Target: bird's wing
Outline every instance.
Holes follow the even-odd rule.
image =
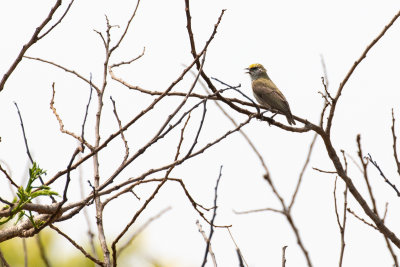
[[[273,82],[269,79],[259,79],[254,81],[253,82],[252,86],[253,88],[254,94],[258,96],[260,98],[265,102],[274,108],[281,108],[276,106],[277,105],[282,104],[286,106],[284,103],[287,103],[287,101],[283,94],[281,92]]]
[[[263,79],[254,80],[252,84],[253,92],[256,98],[259,103],[267,108],[271,108],[276,110],[280,113],[284,114],[287,118],[289,124],[292,125],[296,124],[291,113],[289,105],[286,99],[282,93],[273,82],[269,79],[261,78]]]

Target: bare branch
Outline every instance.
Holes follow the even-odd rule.
[[[203,262],[201,266],[204,267],[207,261],[207,257],[208,253],[211,249],[211,241],[214,231],[214,221],[216,217],[217,203],[217,199],[218,193],[217,195],[218,187],[219,183],[222,176],[222,164],[220,167],[219,176],[218,176],[215,188],[214,201],[214,206],[213,213],[210,225],[210,232],[208,237],[206,240],[206,245],[205,254],[203,258]],[[215,258],[212,256],[215,267],[216,265]]]
[[[112,256],[113,266],[116,266],[117,262],[117,256],[116,245],[119,241],[125,234],[133,224],[141,213],[144,211],[147,206],[154,198],[158,192],[160,188],[164,185],[167,180],[163,179],[158,185],[151,195],[145,202],[141,208],[137,211],[130,221],[119,234],[114,240],[111,245],[112,252],[113,258]]]
[[[20,123],[23,135],[26,151],[26,152],[31,163],[33,163],[33,159],[31,155],[27,140],[24,126],[21,113],[20,112],[19,108],[16,102],[14,102],[14,104],[16,107],[20,121]],[[40,180],[43,185],[43,181],[40,176]]]
[[[284,212],[281,210],[270,208],[264,208],[260,209],[256,209],[244,211],[234,211],[235,214],[247,214],[260,212],[271,211],[277,213],[283,214],[284,216]]]
[[[240,262],[239,266],[244,266],[243,263],[248,267],[248,265],[245,259],[244,258],[242,253],[235,240],[236,239],[234,239],[229,227],[226,228],[236,248],[236,251],[238,255],[239,259],[239,264]]]
[[[92,254],[93,254],[95,259],[97,259],[96,246],[95,248],[94,237],[94,233],[93,233],[91,221],[89,216],[87,208],[84,208],[83,211],[82,210],[87,226],[87,233]],[[80,194],[81,199],[84,199],[85,195],[84,189],[83,176],[82,166],[81,165],[78,169],[79,186]],[[81,154],[78,154],[77,158],[81,159]],[[92,93],[92,88],[91,91]]]
[[[268,175],[264,175],[264,179],[267,181],[276,197],[278,198],[281,204],[282,208],[282,213],[286,218],[294,233],[296,237],[297,241],[297,243],[302,251],[306,259],[308,267],[309,266],[310,267],[312,266],[311,259],[309,255],[308,251],[305,247],[301,238],[300,235],[299,231],[294,222],[291,213],[286,204],[283,198],[278,191],[273,183],[272,178]]]
[[[39,58],[24,56],[24,57],[29,59],[38,61],[46,63],[54,66],[74,75],[88,84],[92,86],[99,94],[100,90],[96,85],[91,82],[91,79],[89,80],[85,78],[81,75],[75,71],[73,70],[68,69],[60,65],[53,62],[49,61]]]
[[[394,184],[391,183],[389,179],[386,178],[386,177],[379,166],[376,161],[373,160],[371,155],[368,152],[368,159],[376,168],[379,172],[381,176],[384,180],[396,193],[398,197],[400,197],[400,193],[399,191]]]
[[[84,248],[79,245],[72,239],[66,234],[64,233],[59,229],[55,226],[51,224],[50,227],[51,228],[57,232],[59,234],[65,238],[76,248],[80,251],[81,251],[84,256],[92,261],[97,264],[101,266],[105,266],[105,264],[94,257],[84,250]]]
[[[71,2],[66,11],[64,14],[55,25],[49,29],[46,33],[39,36],[40,33],[47,24],[49,23],[57,9],[61,6],[62,0],[57,0],[47,16],[44,20],[35,30],[29,41],[24,45],[20,51],[20,52],[15,60],[8,70],[3,76],[3,77],[0,82],[0,92],[2,91],[6,82],[19,63],[20,63],[24,55],[29,48],[35,43],[46,35],[52,30],[53,30],[55,26],[59,24],[64,17],[65,15],[68,11],[73,1]]]
[[[314,146],[315,143],[318,135],[316,134],[314,134],[314,136],[310,144],[305,162],[301,171],[299,175],[298,181],[289,206],[288,207],[289,212],[293,206],[302,181],[302,179],[310,161],[310,160]]]
[[[74,1],[75,0],[71,0],[71,1],[66,9],[63,14],[57,22],[44,33],[42,35],[38,36],[38,39],[40,39],[47,35],[50,32],[61,22],[68,12],[72,5]]]
[[[110,49],[109,53],[111,54],[115,49],[117,49],[124,38],[129,28],[131,22],[135,16],[139,6],[140,2],[140,0],[138,0],[136,6],[132,15],[128,22],[122,35],[116,45]]]
[[[85,144],[90,150],[93,150],[93,146],[83,139],[84,125],[83,123],[82,128],[82,136],[79,136],[73,132],[66,130],[65,130],[63,122],[54,105],[55,91],[55,84],[53,81],[52,86],[52,97],[50,103],[50,108],[55,116],[58,122],[60,127],[60,131],[65,134],[72,136],[74,138],[79,141],[79,143]],[[87,112],[88,110],[88,105],[86,110]],[[86,120],[86,115],[85,118],[84,123]]]
[[[314,170],[324,173],[329,174],[337,174],[337,171],[329,171],[318,169],[320,168],[313,167]]]
[[[170,210],[171,210],[171,207],[167,207],[154,216],[149,218],[148,220],[135,231],[125,244],[120,247],[117,251],[117,256],[119,256],[126,248],[130,246],[134,239],[141,233],[154,221],[158,219],[164,214]]]
[[[6,177],[9,181],[11,185],[12,185],[16,188],[20,187],[15,183],[11,177],[7,172],[1,165],[0,163],[0,170]]]
[[[335,212],[338,226],[339,226],[341,241],[341,246],[339,260],[339,267],[343,266],[343,261],[345,246],[345,235],[347,216],[347,194],[348,190],[347,185],[343,193],[344,194],[343,213],[342,222],[340,221],[340,217],[338,213],[337,201],[336,194],[336,190],[337,178],[336,176],[335,180],[333,193],[334,199]]]
[[[202,228],[202,227],[198,220],[197,219],[196,224],[197,226],[199,231],[203,237],[205,241],[208,245],[208,250],[206,250],[210,253],[214,266],[215,267],[217,266],[215,256],[211,246],[209,238],[206,235],[206,234]],[[203,262],[204,264],[204,261]]]
[[[86,106],[85,114],[84,117],[81,129],[81,138],[84,142],[85,141],[84,134],[85,127],[89,110],[89,107],[91,102],[93,90],[92,81],[92,75],[90,72],[90,92],[87,105]],[[82,150],[84,150],[84,146],[82,146]],[[53,94],[54,96],[54,91]]]
[[[113,69],[111,68],[122,66],[120,65],[130,64],[135,61],[139,59],[144,55],[145,51],[145,47],[144,46],[142,53],[138,56],[128,61],[123,61],[119,63],[112,64],[109,68],[109,69]]]
[[[397,151],[397,138],[395,134],[395,120],[393,108],[392,109],[392,124],[391,128],[393,140],[393,149],[395,162],[397,167],[397,171],[400,176],[400,164],[399,157]]]
[[[50,267],[51,265],[46,253],[46,252],[41,239],[41,235],[42,234],[38,233],[35,239],[36,239],[40,254],[40,256],[44,263],[46,267]]]
[[[20,123],[23,135],[26,151],[27,154],[29,158],[31,163],[33,164],[33,159],[31,155],[27,140],[25,131],[23,122],[21,113],[20,112],[19,108],[16,102],[14,102],[15,105],[17,110],[20,121]],[[44,182],[41,176],[39,175],[38,177],[42,185],[44,184]],[[53,196],[51,194],[50,197],[54,204],[55,201],[56,202]]]
[[[332,123],[337,103],[345,85],[359,64],[366,58],[367,54],[370,50],[384,35],[387,31],[394,23],[399,17],[400,15],[400,9],[397,13],[391,20],[378,35],[366,48],[363,52],[359,59],[355,61],[353,65],[350,69],[341,83],[337,91],[336,95],[333,100],[332,98],[332,103],[329,115],[327,120],[326,131],[326,132],[329,137],[331,131]]]
[[[285,267],[286,265],[286,257],[285,253],[286,255],[286,250],[288,246],[283,246],[282,249],[282,267]]]
[[[123,161],[123,163],[126,162],[126,161],[129,156],[129,147],[127,141],[123,132],[121,130],[121,137],[123,142],[125,146],[125,155]],[[113,105],[113,111],[115,116],[120,130],[122,129],[122,125],[121,120],[120,120],[116,109],[116,105],[115,102],[111,96],[110,95],[110,99]]]
[[[365,156],[364,155],[362,150],[361,141],[361,136],[362,135],[358,134],[356,139],[358,150],[358,156],[360,160],[362,167],[362,171],[367,187],[371,200],[374,212],[377,214],[378,214],[377,208],[376,201],[373,194],[372,188],[369,181],[367,169],[368,163],[370,161],[366,160],[364,161]]]
[[[0,248],[0,259],[3,266],[4,264],[4,267],[10,267],[10,266],[6,260]]]
[[[1,230],[0,231],[0,242],[2,242],[10,239],[15,237],[19,237],[23,238],[28,237],[32,237],[36,232],[32,224],[29,220],[24,220],[17,224],[17,225],[5,228]],[[36,224],[39,224],[51,217],[47,214],[41,214],[34,217],[34,219]]]
[[[22,239],[22,241],[21,239],[23,247],[24,261],[24,266],[27,267],[28,267],[28,253],[26,243],[26,239]]]
[[[347,208],[347,211],[350,213],[359,220],[365,224],[373,228],[378,231],[380,230],[374,225],[368,222],[364,219],[360,217],[353,211],[349,208]]]

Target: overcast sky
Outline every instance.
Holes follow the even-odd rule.
[[[331,94],[335,92],[354,62],[399,10],[400,1],[191,1],[193,30],[198,50],[210,35],[222,9],[226,11],[216,35],[208,50],[204,69],[208,75],[232,85],[241,84],[241,91],[252,97],[249,78],[243,69],[254,63],[261,63],[266,67],[271,78],[286,96],[293,114],[318,124],[323,101],[318,91],[323,90],[321,56],[325,61]],[[201,156],[174,170],[173,176],[182,179],[196,200],[208,207],[212,206],[215,182],[223,164],[216,224],[232,226],[231,231],[249,266],[281,266],[281,248],[287,244],[287,266],[306,266],[306,261],[285,218],[279,214],[267,212],[236,216],[233,211],[266,208],[280,208],[279,203],[262,177],[263,170],[256,156],[240,134],[236,133]],[[56,87],[56,106],[67,128],[79,132],[89,92],[88,86],[69,74],[46,64],[24,59],[13,74],[0,94],[0,160],[9,164],[16,181],[22,181],[28,162],[14,101],[18,103],[22,113],[32,152],[38,164],[48,171],[48,178],[65,167],[76,145],[73,139],[59,133],[59,126],[49,107],[53,81]],[[391,133],[391,108],[396,113],[398,137],[400,118],[400,21],[397,21],[381,40],[374,46],[350,78],[339,101],[332,131],[332,142],[339,154],[341,148],[357,160],[356,135],[361,133],[364,153],[370,153],[394,183],[400,184],[393,157]],[[118,77],[149,90],[163,91],[192,59],[187,32],[184,1],[143,1],[123,43],[110,62],[115,63],[135,57],[145,49],[145,55],[138,61],[115,71]],[[105,13],[113,25],[122,25],[112,30],[116,40],[136,5],[136,1],[76,1],[60,25],[45,38],[30,48],[27,55],[52,61],[74,70],[87,77],[92,73],[94,83],[101,83],[104,52],[100,38],[92,29],[105,32]],[[334,170],[322,142],[318,139],[293,211],[293,216],[314,266],[337,266],[340,247],[340,237],[333,206],[333,188],[335,176],[316,172],[311,167]],[[195,212],[178,185],[170,184],[157,197],[140,220],[138,225],[168,206],[173,208],[147,229],[142,242],[147,255],[178,266],[199,266],[202,260],[205,244],[195,225],[197,218],[208,232],[208,226]],[[244,128],[263,156],[277,187],[285,198],[291,196],[314,133],[291,133],[255,120]],[[49,11],[54,1],[0,1],[0,77],[6,72],[24,44]],[[392,266],[393,262],[381,235],[348,214],[344,266]],[[104,136],[115,131],[118,127],[113,116],[109,95],[115,99],[123,122],[130,120],[152,98],[129,90],[110,79],[102,124]],[[123,205],[114,205],[105,210],[106,232],[112,236],[116,235],[141,205],[153,188],[144,186],[136,193],[143,198],[141,202],[132,197],[125,197]],[[379,212],[383,214],[385,203],[390,203],[386,224],[396,233],[400,233],[399,200],[374,168],[370,168],[370,178],[378,203]],[[200,144],[206,144],[233,126],[213,103],[209,104]],[[238,266],[233,242],[225,229],[217,229],[212,242],[218,266]],[[163,151],[151,151],[122,175],[121,180],[132,177],[153,166],[169,161]],[[154,133],[152,125],[163,119],[155,116],[126,132],[132,149]],[[106,177],[120,160],[123,146],[118,143],[110,146],[110,152],[102,155],[102,172]],[[59,226],[82,243],[87,241],[81,226],[84,221],[82,215]],[[369,200],[363,178],[355,165],[349,159],[349,174],[365,198]],[[349,207],[362,217],[367,218],[353,198],[349,195]],[[0,194],[10,198],[6,181],[0,175]],[[80,199],[77,181],[72,182],[71,201]],[[186,92],[193,79],[189,75],[176,89]],[[92,162],[84,165],[84,180],[91,179]],[[343,184],[339,178],[338,185],[339,204],[342,208]],[[229,111],[239,123],[244,117]],[[165,149],[175,149],[176,143],[166,144]],[[92,106],[90,112],[94,119],[96,107]],[[241,97],[233,91],[226,96]],[[198,85],[194,92],[205,93]],[[286,119],[278,115],[277,120],[286,123]],[[168,104],[161,108],[168,113]],[[199,119],[200,111],[193,117]],[[213,266],[210,258],[207,266]],[[93,126],[92,118],[87,125]]]

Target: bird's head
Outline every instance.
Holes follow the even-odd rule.
[[[257,64],[251,64],[248,68],[244,69],[246,70],[246,73],[250,74],[250,76],[252,80],[256,80],[256,79],[264,77],[268,77],[266,71],[266,70],[261,64],[255,63]]]

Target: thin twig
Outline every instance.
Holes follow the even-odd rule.
[[[337,171],[329,171],[323,170],[315,167],[311,168],[322,173],[331,174],[337,174]]]
[[[279,213],[284,215],[284,212],[281,210],[270,208],[264,208],[260,209],[256,209],[244,211],[234,211],[236,210],[232,211],[236,214],[247,214],[260,212],[271,211],[277,213]]]
[[[362,171],[367,187],[372,204],[373,210],[377,215],[378,213],[377,206],[375,198],[369,180],[367,168],[369,161],[367,160],[363,160],[366,158],[365,157],[362,150],[361,140],[361,136],[362,135],[358,134],[356,139],[358,150],[358,152],[357,153],[362,166]]]
[[[40,254],[40,256],[44,263],[46,267],[50,267],[51,265],[46,253],[46,252],[41,239],[41,235],[39,232],[36,236],[36,239]]]
[[[393,140],[393,145],[394,157],[397,168],[397,171],[400,176],[400,163],[397,151],[397,138],[395,134],[395,120],[393,108],[392,109],[392,124],[391,128]]]
[[[208,252],[209,252],[213,262],[214,266],[215,267],[217,267],[215,256],[214,251],[213,253],[212,247],[206,234],[202,228],[202,227],[198,220],[197,219],[196,224],[197,226],[199,231],[203,237],[204,241],[208,244],[209,244],[208,248]]]
[[[116,49],[117,49],[124,38],[129,28],[131,22],[135,16],[139,6],[140,2],[140,0],[138,0],[135,8],[133,13],[128,22],[123,33],[115,46],[110,49],[109,54],[110,54]]]
[[[335,112],[336,106],[345,85],[359,64],[366,58],[367,54],[370,50],[384,35],[387,31],[394,23],[399,17],[400,15],[400,9],[397,13],[391,20],[384,28],[381,32],[366,48],[363,52],[359,59],[355,61],[353,65],[350,69],[341,83],[337,91],[336,95],[333,100],[332,98],[332,103],[329,115],[327,120],[326,131],[327,134],[330,135],[331,128],[332,126],[332,122]]]
[[[52,65],[74,75],[85,82],[90,85],[99,93],[100,91],[99,87],[92,83],[91,80],[89,80],[85,78],[81,75],[75,71],[62,66],[53,62],[39,58],[24,56],[24,58],[25,58],[42,62]]]
[[[188,151],[186,156],[190,155],[195,147],[195,145],[196,145],[202,128],[204,123],[205,116],[207,111],[206,104],[208,102],[204,101],[203,104],[203,109],[202,118],[201,118],[197,133],[191,147],[190,147],[189,151]]]
[[[83,209],[83,213],[87,226],[87,233],[91,250],[93,257],[97,259],[97,255],[94,240],[94,234],[92,229],[92,225],[90,219],[87,208],[86,207]],[[84,191],[83,174],[82,167],[81,165],[78,169],[79,186],[80,192],[80,196],[83,200],[85,195]],[[78,158],[80,159],[81,158],[81,154],[78,154]]]
[[[251,102],[256,109],[257,110],[257,114],[260,114],[260,105],[256,104],[253,100],[237,88],[241,87],[241,85],[235,87],[228,84],[216,78],[212,77],[210,78],[222,84],[231,88],[237,92]],[[268,109],[263,106],[261,107],[268,110],[270,110]],[[274,110],[272,110],[271,108],[271,111],[276,111]],[[276,110],[277,111],[275,112],[280,112],[278,111]]]
[[[237,247],[236,250],[236,255],[237,253],[239,263],[239,267],[244,267],[244,262],[243,262],[244,260],[239,249]]]
[[[117,256],[116,245],[118,242],[125,234],[128,230],[133,224],[139,216],[145,209],[147,206],[154,198],[157,194],[160,189],[165,183],[168,180],[162,180],[158,185],[151,195],[145,202],[142,206],[135,214],[130,221],[118,235],[113,241],[111,245],[112,253],[113,257],[112,258],[113,266],[117,266]]]
[[[222,164],[220,167],[219,176],[218,176],[215,188],[214,201],[214,208],[210,226],[210,231],[208,239],[207,237],[206,245],[205,254],[203,258],[203,262],[201,266],[204,267],[207,261],[207,257],[209,250],[210,245],[211,247],[211,241],[214,231],[214,221],[216,217],[217,204],[218,188],[219,183],[222,176]],[[213,260],[214,262],[215,267],[216,265],[215,260]]]
[[[131,245],[134,239],[148,227],[151,223],[159,218],[164,214],[170,210],[171,210],[171,207],[168,207],[162,210],[154,216],[149,218],[148,220],[135,231],[124,245],[120,245],[122,246],[117,250],[117,256],[118,256],[127,248]]]
[[[0,257],[2,265],[4,265],[4,267],[10,267],[10,266],[6,260],[0,248]]]
[[[243,266],[243,263],[248,267],[248,265],[246,261],[243,256],[243,255],[234,238],[233,237],[232,232],[231,234],[230,228],[226,227],[228,228],[226,228],[236,248],[236,251],[239,258],[239,264],[240,262],[239,266]]]
[[[337,177],[336,176],[335,180],[333,193],[334,199],[335,212],[338,226],[339,226],[341,241],[341,246],[339,260],[339,267],[343,266],[343,260],[345,248],[345,235],[347,216],[347,194],[348,190],[347,185],[343,193],[344,195],[343,211],[343,215],[342,222],[340,221],[340,217],[338,213],[337,201],[336,192]]]
[[[145,47],[144,46],[142,53],[138,56],[132,59],[127,61],[123,61],[119,63],[112,64],[109,68],[111,69],[115,67],[118,67],[122,65],[130,64],[135,61],[139,59],[143,56],[144,56],[145,51]]]
[[[376,168],[379,172],[381,176],[384,180],[396,193],[398,197],[400,197],[400,193],[399,191],[394,184],[391,183],[389,179],[386,178],[386,177],[379,166],[376,161],[373,160],[371,155],[368,152],[368,159]]]
[[[329,88],[329,81],[327,69],[325,60],[322,54],[320,55],[321,63],[321,64],[323,72],[322,82],[324,86],[325,93],[330,100],[332,100],[333,99],[330,94],[328,90]]]
[[[177,151],[175,157],[175,161],[178,159],[180,154],[181,148],[183,141],[184,132],[186,128],[191,117],[191,113],[189,113],[187,118],[184,124],[184,125],[181,130],[181,137],[177,147]]]
[[[4,86],[6,82],[19,63],[20,63],[24,55],[29,48],[35,43],[45,36],[43,35],[39,37],[40,32],[42,31],[45,26],[49,23],[57,9],[61,6],[62,2],[62,0],[57,0],[47,16],[41,24],[37,27],[36,27],[34,32],[30,39],[22,48],[19,53],[17,57],[6,73],[3,76],[3,77],[0,82],[0,93],[4,88]],[[47,34],[50,30],[54,29],[55,26],[50,28],[51,29],[45,33]],[[56,26],[61,20],[64,16],[55,24]]]
[[[359,220],[365,224],[373,228],[378,231],[380,230],[374,225],[368,222],[364,219],[359,216],[353,211],[349,208],[347,208],[347,211],[350,213]]]
[[[27,154],[30,160],[31,164],[34,162],[30,152],[24,126],[22,116],[20,112],[19,108],[16,102],[14,102],[14,103],[16,107],[19,118],[24,140],[26,151]],[[38,177],[42,185],[44,184],[44,182],[41,176],[39,175]],[[55,201],[56,202],[53,196],[51,194],[50,197],[54,204]]]
[[[7,172],[1,165],[0,163],[0,170],[6,177],[9,181],[11,185],[12,185],[16,188],[20,187],[15,183],[11,177]]]
[[[20,112],[19,108],[16,102],[14,102],[14,104],[16,107],[17,111],[20,121],[22,131],[25,145],[26,151],[26,152],[31,163],[33,164],[33,159],[31,155],[27,140],[24,126],[21,113]],[[43,185],[43,182],[41,178],[40,179],[40,180]]]
[[[283,246],[282,249],[282,267],[285,267],[286,265],[286,250],[288,246]]]
[[[84,117],[83,122],[81,128],[81,137],[84,142],[85,142],[84,133],[86,123],[89,110],[89,107],[91,102],[93,90],[92,81],[92,75],[90,72],[90,82],[89,84],[90,88],[90,92],[87,105],[86,106],[85,114]],[[82,151],[84,149],[83,145],[82,147]]]
[[[79,245],[72,239],[58,228],[52,224],[51,223],[50,228],[54,230],[59,234],[65,238],[76,248],[80,251],[81,251],[84,256],[92,261],[97,264],[101,266],[105,266],[104,263],[94,257],[84,250],[84,248]]]
[[[24,267],[28,267],[28,253],[26,243],[26,239],[22,239],[23,250],[24,260]]]
[[[60,130],[63,133],[71,136],[77,140],[80,141],[78,142],[84,144],[91,150],[93,150],[93,146],[83,139],[84,128],[84,124],[82,124],[82,136],[78,136],[78,135],[72,132],[65,129],[64,126],[63,122],[56,109],[54,105],[55,91],[55,84],[53,81],[52,86],[52,97],[50,101],[50,108],[55,116],[59,124]],[[85,123],[86,121],[86,117],[85,115],[84,122]],[[88,102],[87,108],[88,108],[89,104]],[[87,112],[88,109],[86,109]]]
[[[356,138],[358,149],[358,154],[360,161],[362,165],[362,171],[368,190],[372,202],[373,210],[378,217],[379,215],[378,210],[375,198],[373,194],[372,188],[369,182],[367,168],[369,161],[370,160],[364,160],[365,158],[362,151],[361,140],[361,135],[357,135],[357,140]],[[392,257],[394,262],[394,265],[397,267],[399,266],[397,256],[394,251],[392,247],[392,245],[387,236],[383,235],[385,242]],[[384,222],[386,216],[387,208],[387,204],[386,206],[383,218],[382,216],[382,221]]]
[[[125,155],[123,161],[123,162],[127,162],[126,161],[129,156],[129,148],[128,143],[123,132],[121,130],[121,138],[124,144],[125,148]],[[122,124],[117,112],[116,107],[116,106],[115,102],[111,96],[110,95],[110,99],[112,103],[113,107],[113,112],[115,116],[120,130],[122,129]]]
[[[312,265],[308,250],[306,248],[302,240],[298,229],[295,224],[290,211],[287,207],[287,206],[283,198],[278,191],[275,186],[273,182],[271,177],[267,175],[264,175],[264,179],[267,181],[273,192],[280,202],[282,207],[282,213],[286,218],[294,233],[296,237],[297,241],[297,243],[302,251],[306,259],[307,263],[308,266],[311,267]]]
[[[388,202],[386,202],[385,205],[385,209],[384,214],[382,218],[383,221],[385,221],[387,215],[388,209]]]
[[[314,136],[309,146],[307,156],[302,169],[299,175],[298,181],[289,206],[288,207],[289,212],[292,208],[295,202],[297,194],[299,190],[304,174],[307,168],[310,161],[314,146],[315,143],[317,139],[318,134],[314,134]]]
[[[67,7],[63,14],[57,22],[52,26],[44,33],[42,35],[38,36],[38,39],[40,39],[47,35],[50,32],[59,24],[60,24],[63,19],[66,15],[71,7],[74,1],[75,0],[71,0],[71,1]]]
[[[0,202],[1,202],[9,206],[10,208],[11,210],[13,206],[13,205],[14,204],[0,197]]]

